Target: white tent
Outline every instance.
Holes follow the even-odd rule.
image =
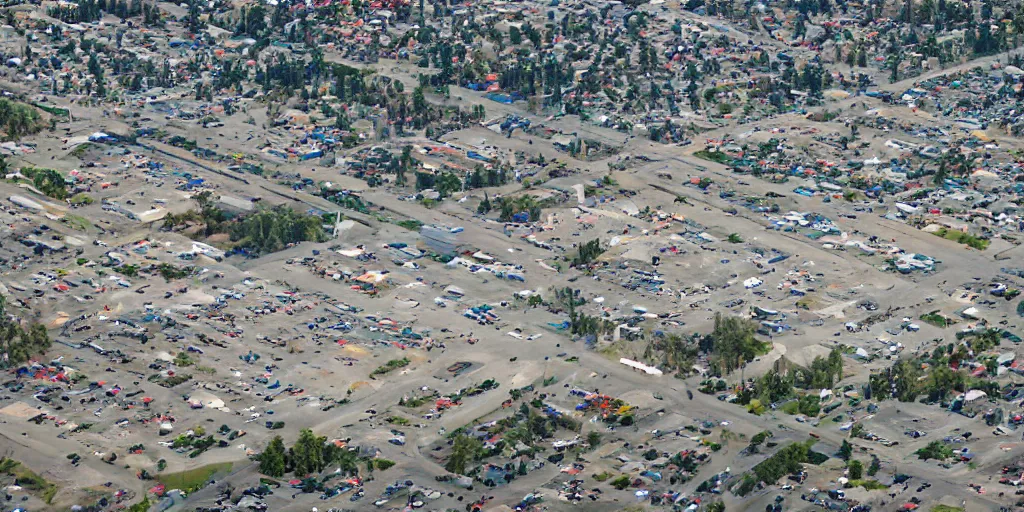
[[[984,391],[978,390],[969,390],[965,395],[965,401],[970,402],[977,400],[977,399],[986,397],[988,395]]]

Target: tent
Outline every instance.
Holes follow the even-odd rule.
[[[964,397],[966,402],[971,402],[981,398],[987,397],[987,393],[983,391],[979,390],[971,390],[966,393]]]

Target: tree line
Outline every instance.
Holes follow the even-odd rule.
[[[261,209],[237,219],[231,219],[226,212],[215,206],[212,195],[208,190],[193,197],[198,207],[181,214],[169,214],[164,221],[164,228],[172,230],[188,224],[202,224],[201,233],[208,237],[220,233],[228,233],[235,247],[245,250],[257,255],[271,253],[284,249],[290,244],[307,241],[322,242],[328,239],[320,217],[301,213],[282,205]]]
[[[303,429],[293,446],[286,449],[282,436],[275,436],[263,451],[256,458],[259,464],[259,472],[268,476],[278,478],[292,472],[299,477],[318,474],[330,466],[336,466],[342,473],[350,475],[358,474],[360,458],[357,451],[346,447],[340,447],[334,443],[328,443],[326,436],[317,436],[309,429]]]

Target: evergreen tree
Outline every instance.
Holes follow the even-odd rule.
[[[309,429],[303,429],[292,450],[293,454],[293,464],[295,474],[301,477],[311,474],[316,474],[323,470],[325,466],[324,455],[324,445],[326,441],[326,437],[318,437]]]
[[[851,460],[848,465],[849,479],[854,480],[858,480],[862,478],[864,469],[863,465],[860,461],[856,460]]]
[[[264,450],[259,456],[259,472],[268,476],[275,477],[280,477],[285,474],[286,462],[286,456],[285,447],[281,436],[275,436]]]
[[[838,452],[839,457],[845,461],[849,461],[853,451],[852,446],[845,438]]]

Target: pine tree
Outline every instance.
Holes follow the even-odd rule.
[[[268,476],[275,477],[282,477],[285,473],[286,463],[285,448],[281,436],[275,436],[264,450],[259,456],[259,472]]]
[[[488,196],[485,191],[485,197],[483,201],[479,205],[477,211],[480,214],[484,215],[490,212],[492,206]]]
[[[858,480],[862,478],[863,474],[863,465],[860,461],[856,460],[851,460],[848,465],[849,477],[852,480]]]
[[[852,455],[852,445],[848,441],[844,439],[842,444],[839,450],[838,454],[841,459],[848,461]]]
[[[294,455],[293,463],[295,475],[302,476],[318,473],[325,467],[325,463],[323,455],[326,437],[318,437],[309,429],[303,429],[292,450]]]

